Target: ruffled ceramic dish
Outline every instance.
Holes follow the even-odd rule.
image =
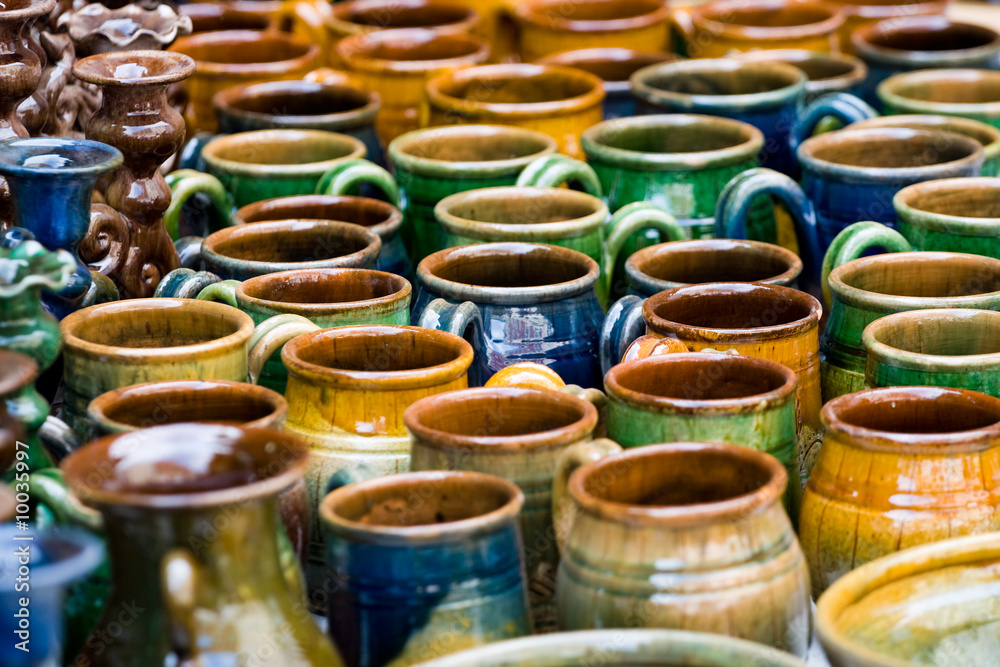
[[[185,15],[179,15],[165,3],[152,11],[133,4],[117,9],[110,9],[99,3],[85,5],[81,10],[64,13],[58,20],[58,27],[67,31],[78,50],[78,55],[90,55],[109,52],[141,50],[160,50],[166,48],[179,37],[192,33],[192,19]]]

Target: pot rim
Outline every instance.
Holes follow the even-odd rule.
[[[356,222],[334,218],[329,220],[358,224],[384,237],[399,230],[403,222],[402,212],[395,206],[385,201],[366,197],[349,195],[326,195],[308,194],[306,195],[294,195],[263,200],[245,205],[237,210],[233,217],[233,225],[237,226],[273,220],[295,219],[297,217],[275,212],[272,217],[264,218],[257,215],[270,216],[268,208],[273,206],[279,210],[282,205],[293,206],[335,206],[339,204],[369,206],[386,213],[386,220],[373,225],[362,225]]]
[[[881,103],[911,114],[934,114],[967,116],[1000,115],[1000,100],[977,103],[961,103],[924,100],[907,97],[900,93],[899,89],[909,84],[916,84],[940,81],[956,81],[969,83],[984,79],[994,79],[1000,87],[1000,72],[987,70],[963,68],[933,69],[905,72],[888,77],[877,86],[876,93]]]
[[[911,226],[935,231],[967,236],[1000,236],[1000,216],[990,217],[961,216],[935,212],[919,208],[914,204],[914,199],[924,194],[931,193],[958,192],[973,187],[997,191],[997,197],[1000,202],[1000,180],[993,177],[963,177],[961,178],[941,179],[913,184],[902,189],[894,196],[893,203],[898,217]]]
[[[959,116],[928,113],[915,113],[886,116],[880,116],[852,123],[853,129],[871,129],[887,127],[908,127],[912,129],[933,128],[929,130],[951,132],[973,138],[981,143],[986,158],[993,159],[1000,157],[1000,129],[981,121]],[[968,176],[963,178],[981,178]]]
[[[362,141],[350,135],[327,131],[291,129],[280,128],[250,131],[228,135],[217,136],[206,143],[201,154],[210,170],[215,169],[233,175],[253,178],[290,179],[314,176],[319,176],[346,160],[364,158],[368,152]],[[276,164],[256,162],[245,162],[217,156],[217,151],[234,146],[245,147],[252,144],[257,137],[271,144],[282,142],[321,142],[329,145],[339,144],[347,151],[344,155],[319,161],[294,164]]]
[[[947,65],[958,65],[988,58],[1000,50],[1000,34],[987,26],[954,20],[942,15],[915,15],[898,17],[861,26],[852,33],[851,42],[856,52],[862,56],[875,62],[907,66],[910,70]],[[904,32],[909,28],[924,28],[925,34],[931,35],[940,30],[958,28],[977,33],[990,39],[986,44],[970,48],[935,51],[901,49],[884,46],[872,41],[875,36]]]
[[[733,56],[748,61],[771,61],[775,60],[798,67],[798,63],[804,62],[808,60],[825,60],[839,63],[852,68],[845,73],[819,79],[810,79],[807,74],[806,89],[807,93],[817,94],[839,90],[856,86],[865,80],[868,75],[868,67],[862,60],[851,54],[830,52],[826,53],[793,48],[781,48],[746,52]]]
[[[915,15],[943,14],[947,8],[948,0],[889,0],[875,0],[868,2],[864,0],[823,0],[835,6],[839,6],[846,16],[856,16],[868,19],[890,18]]]
[[[321,124],[346,128],[352,128],[364,124],[373,123],[382,106],[381,98],[377,93],[346,85],[332,84],[302,80],[281,80],[237,85],[220,90],[212,97],[212,105],[217,114],[222,113],[232,117],[264,123],[278,122],[281,126],[272,129],[296,129],[296,126]],[[247,94],[259,91],[266,93],[273,91],[279,93],[283,90],[304,95],[315,94],[324,90],[337,94],[349,91],[367,100],[360,106],[351,110],[312,115],[295,115],[277,114],[246,110],[233,105]]]
[[[602,33],[632,30],[652,26],[669,19],[671,10],[664,3],[647,0],[649,10],[641,14],[613,19],[581,20],[543,14],[539,10],[542,5],[560,5],[559,0],[529,0],[528,2],[515,3],[515,16],[524,23],[529,23],[544,30],[577,33]],[[586,4],[612,4],[596,0],[576,0],[573,5]]]
[[[794,0],[753,0],[749,3],[744,0],[715,0],[715,1],[693,7],[690,12],[691,18],[696,27],[716,37],[743,40],[751,39],[756,40],[797,39],[830,35],[837,32],[846,20],[842,10],[832,5],[819,2],[801,2]],[[707,15],[709,11],[731,10],[771,11],[787,7],[806,7],[826,12],[828,16],[822,20],[790,26],[771,27],[722,22],[713,16]]]
[[[310,318],[363,309],[367,311],[398,303],[410,296],[412,291],[409,281],[395,274],[373,269],[345,267],[347,268],[320,268],[285,271],[260,275],[242,281],[235,289],[236,299],[261,309],[265,309],[279,313],[291,313]],[[363,274],[381,279],[395,288],[393,293],[383,296],[351,301],[321,303],[311,302],[285,302],[248,295],[248,290],[275,282],[283,282],[298,276],[316,278],[320,276],[332,280],[338,277],[352,274],[359,275]],[[315,280],[314,282],[325,282],[325,280]]]
[[[646,66],[679,60],[680,56],[676,54],[665,52],[642,51],[618,47],[588,47],[590,48],[571,49],[549,54],[536,60],[535,64],[548,65],[557,65],[577,68],[591,73],[601,78],[606,94],[630,94],[631,85],[628,79],[608,80],[587,68],[586,63],[623,63],[640,62],[636,69]]]
[[[966,370],[978,372],[988,369],[1000,369],[1000,352],[962,355],[947,355],[922,353],[893,346],[882,341],[881,337],[887,330],[917,319],[924,320],[975,320],[996,320],[997,330],[1000,331],[1000,312],[978,309],[954,308],[941,308],[895,313],[879,318],[864,328],[862,335],[863,344],[870,357],[875,354],[881,364],[902,368],[951,371]],[[914,358],[918,363],[908,360],[908,356]]]
[[[481,124],[444,126],[414,130],[401,135],[389,143],[388,150],[392,163],[399,169],[427,176],[454,178],[456,170],[463,176],[490,177],[517,174],[537,158],[555,153],[558,148],[556,141],[548,135],[532,130],[510,126]],[[531,140],[537,140],[542,147],[539,151],[521,157],[484,161],[451,161],[425,157],[408,152],[415,144],[440,138],[471,136],[494,136],[501,134],[521,137]]]
[[[382,27],[356,22],[351,19],[355,11],[364,12],[369,5],[376,10],[385,10],[387,4],[382,0],[349,0],[345,2],[338,2],[331,5],[331,11],[325,20],[328,27],[341,32],[345,35],[360,34],[388,29],[407,29],[401,28]],[[428,24],[416,28],[437,31],[468,32],[480,23],[480,14],[475,9],[457,4],[431,2],[427,0],[393,0],[391,7],[395,9],[416,9],[432,7],[445,7],[461,15],[461,18],[446,23]]]
[[[345,37],[338,42],[334,48],[339,58],[353,70],[367,72],[382,73],[388,71],[392,73],[411,73],[426,74],[438,71],[465,67],[486,61],[490,53],[490,44],[484,40],[467,33],[443,33],[423,28],[402,28],[366,32]],[[386,43],[394,43],[403,40],[423,43],[449,41],[459,43],[464,41],[469,48],[468,53],[444,58],[425,60],[394,60],[367,55],[371,44]]]
[[[148,86],[164,86],[186,79],[196,72],[196,64],[194,59],[182,53],[169,51],[138,51],[130,50],[100,53],[78,59],[72,68],[73,75],[82,81],[104,87],[125,88],[132,88]],[[119,63],[117,67],[126,64],[137,64],[141,66],[151,61],[170,63],[171,70],[162,74],[150,76],[132,76],[121,78],[101,72],[103,68]]]
[[[278,41],[302,47],[306,50],[299,56],[282,60],[256,63],[223,63],[194,59],[197,67],[195,76],[226,77],[236,75],[285,75],[304,70],[319,61],[320,49],[318,45],[305,42],[280,32],[248,30],[243,29],[201,32],[179,37],[170,48],[171,52],[185,53],[184,48],[222,45],[224,47],[229,42],[258,43],[266,41]]]

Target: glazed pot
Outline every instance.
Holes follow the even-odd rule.
[[[530,622],[519,525],[525,495],[511,482],[489,475],[472,472],[428,472],[401,474],[349,485],[327,495],[320,507],[328,542],[327,555],[333,591],[328,614],[330,633],[348,663],[359,667],[406,666],[465,648],[530,634]]]
[[[840,46],[843,51],[854,54],[851,36],[861,27],[889,19],[899,19],[916,16],[933,15],[945,15],[950,0],[825,0],[844,14],[845,20],[840,29]]]
[[[1000,186],[995,178],[964,178],[936,180],[907,187],[896,194],[893,201],[899,219],[898,226],[900,232],[916,250],[963,252],[1000,258]]]
[[[869,103],[878,104],[876,89],[883,80],[897,73],[917,70],[953,68],[972,68],[995,69],[1000,66],[1000,34],[985,26],[954,21],[943,16],[913,16],[895,18],[861,27],[851,35],[853,51],[869,66],[869,75],[866,80],[862,95]]]
[[[621,209],[608,221],[608,207],[596,196],[567,189],[510,186],[474,190],[449,196],[436,205],[435,215],[443,231],[445,248],[481,243],[504,242],[530,242],[551,244],[579,251],[598,262],[602,276],[596,289],[602,304],[607,302],[616,263],[627,241],[634,235],[649,231],[675,241],[686,238],[685,232],[671,215],[650,204],[635,204]]]
[[[5,473],[14,466],[16,460],[20,461],[16,472],[28,472],[33,469],[51,466],[52,462],[36,440],[26,441],[25,425],[21,423],[21,419],[35,417],[26,410],[22,416],[21,407],[25,405],[32,408],[34,412],[47,412],[48,406],[43,401],[36,408],[27,396],[34,393],[33,384],[38,372],[38,366],[33,359],[24,354],[3,348],[0,352],[0,403],[0,475]],[[10,519],[4,515],[0,517],[0,523],[5,523]],[[18,451],[24,452],[18,457]],[[30,424],[36,428],[40,425]]]
[[[572,68],[553,65],[505,64],[470,68],[438,76],[427,83],[426,92],[430,105],[430,125],[474,124],[483,123],[513,126],[540,131],[555,139],[560,151],[572,157],[582,157],[578,137],[585,129],[601,121],[604,92],[601,80],[593,74]]]
[[[996,584],[995,563],[1000,551],[1000,541],[995,534],[956,538],[912,548],[865,565],[843,577],[818,600],[816,617],[818,637],[831,663],[839,667],[897,667],[937,662],[969,665],[988,664],[993,657],[991,640],[974,629],[995,625],[997,612],[991,596],[981,597],[982,590],[991,590]]]
[[[411,470],[465,470],[492,474],[515,483],[525,493],[526,503],[521,518],[521,532],[525,555],[533,622],[536,631],[552,631],[555,626],[555,576],[559,558],[552,519],[552,485],[558,456],[577,442],[591,442],[598,422],[598,410],[586,400],[560,391],[502,387],[471,389],[440,394],[419,400],[406,410],[403,420],[411,436]],[[621,449],[613,443],[601,440],[593,445],[616,451]]]
[[[1000,397],[1000,336],[1000,312],[966,309],[934,309],[898,313],[881,318],[866,327],[862,336],[867,356],[864,387],[927,386],[959,388],[977,391]]]
[[[568,5],[557,0],[528,0],[514,4],[514,15],[519,31],[519,51],[522,62],[531,62],[550,54],[578,48],[632,48],[642,51],[660,52],[668,46],[670,13],[665,4],[656,0],[581,0]]]
[[[69,35],[78,58],[101,53],[132,51],[157,51],[165,48],[179,37],[192,33],[192,22],[190,18],[179,14],[171,7],[162,5],[147,9],[137,4],[124,6],[113,9],[99,3],[86,5],[71,11],[62,11],[55,22],[55,26]]]
[[[871,226],[849,228],[844,244],[832,247],[826,264],[832,268],[826,281],[831,293],[829,316],[821,342],[822,390],[824,402],[863,388],[867,358],[862,341],[862,333],[865,327],[883,316],[898,312],[939,308],[967,308],[1000,311],[1000,260],[967,254],[934,252],[909,252],[909,244],[897,233]],[[872,247],[885,248],[896,253],[855,259]],[[844,246],[850,253],[836,252]]]
[[[735,56],[742,60],[761,61],[776,61],[792,65],[803,71],[807,78],[805,102],[811,102],[821,95],[834,92],[843,92],[857,94],[868,73],[867,65],[855,56],[843,53],[825,53],[800,49],[766,49],[746,52]]]
[[[303,80],[299,81],[277,81],[236,86],[222,90],[213,97],[213,105],[220,133],[233,133],[272,129],[302,129],[338,132],[355,137],[364,143],[368,158],[377,164],[384,164],[382,147],[373,127],[382,104],[379,94],[344,85],[336,85]]]
[[[803,263],[793,252],[779,246],[753,241],[739,241],[727,239],[703,239],[660,244],[640,250],[629,257],[625,265],[630,293],[645,299],[659,292],[681,286],[710,282],[750,282],[795,287]]]
[[[997,531],[997,488],[991,471],[1000,451],[1000,399],[975,392],[934,387],[896,387],[868,390],[835,399],[824,406],[822,414],[826,430],[822,447],[804,494],[799,531],[811,574],[813,590],[818,594],[853,569],[885,555],[917,545],[966,534]]]
[[[582,48],[550,54],[537,60],[537,64],[569,66],[586,71],[596,75],[602,80],[605,94],[603,105],[603,120],[636,115],[636,102],[629,79],[635,71],[650,65],[677,60],[677,55],[660,51],[656,52],[637,51],[632,48],[608,47]]]
[[[808,568],[781,501],[789,477],[780,463],[769,455],[736,445],[693,443],[642,446],[580,467],[569,478],[568,493],[578,508],[568,535],[558,576],[557,598],[560,630],[578,630],[607,627],[679,628],[717,632],[776,647],[801,657],[808,651],[810,628]],[[770,622],[759,623],[762,613]]]
[[[212,2],[193,2],[178,5],[177,10],[180,15],[190,18],[192,25],[192,33],[198,33],[224,31],[263,31],[273,27],[274,21],[268,14],[235,7],[234,3],[220,4]]]
[[[104,667],[126,663],[160,664],[183,660],[225,659],[234,664],[248,664],[245,656],[270,655],[283,664],[343,666],[344,662],[308,616],[297,568],[283,568],[279,543],[278,494],[301,479],[308,453],[290,436],[270,429],[243,429],[235,426],[176,424],[150,428],[100,439],[77,450],[62,465],[71,490],[85,503],[101,510],[112,566],[112,592],[103,615],[77,660]],[[251,620],[256,632],[243,632]],[[101,638],[116,635],[111,643]]]
[[[938,69],[897,74],[880,83],[876,92],[886,114],[931,114],[957,116],[978,120],[1000,128],[1000,72],[980,69]]]
[[[217,132],[217,123],[212,110],[212,99],[219,91],[239,84],[299,78],[319,65],[320,47],[275,31],[260,32],[253,30],[226,30],[190,35],[177,40],[170,50],[188,55],[196,61],[197,71],[185,84],[189,100],[185,112],[189,133],[192,137],[197,131]]]
[[[388,143],[398,136],[429,124],[424,88],[429,80],[452,71],[486,62],[490,52],[489,44],[477,37],[466,34],[439,34],[429,30],[410,29],[403,31],[381,31],[351,36],[341,41],[336,47],[336,53],[365,89],[379,92],[383,100],[383,107],[376,121],[376,129],[383,142]]]
[[[675,14],[676,23],[682,30],[686,55],[693,58],[715,58],[727,56],[733,53],[765,48],[803,49],[820,52],[835,52],[840,50],[839,31],[844,22],[844,15],[835,7],[819,2],[798,2],[790,0],[758,0],[748,3],[743,0],[715,0]]]
[[[567,382],[585,387],[599,387],[601,376],[598,355],[598,340],[603,313],[595,289],[599,276],[599,268],[596,262],[578,251],[551,245],[509,242],[479,244],[444,250],[425,258],[417,268],[418,293],[413,310],[413,323],[465,336],[472,341],[477,355],[468,380],[474,386],[482,385],[494,373],[504,367],[518,362],[531,361],[549,366]]]

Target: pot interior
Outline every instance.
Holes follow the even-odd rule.
[[[222,256],[240,260],[271,263],[316,262],[350,255],[364,250],[368,244],[362,237],[345,234],[341,228],[319,224],[300,226],[290,226],[280,229],[263,228],[264,222],[240,228],[235,232],[212,244],[212,250]]]
[[[786,260],[775,254],[764,253],[752,247],[732,243],[727,246],[687,244],[683,242],[677,247],[665,246],[655,252],[641,255],[634,263],[640,272],[654,279],[680,284],[697,284],[711,282],[756,282],[768,280],[784,273],[792,268]]]
[[[843,422],[851,426],[877,431],[901,434],[947,434],[985,428],[1000,423],[1000,410],[991,402],[970,400],[962,394],[948,393],[941,395],[941,391],[932,388],[927,392],[893,392],[891,400],[874,396],[854,402],[837,410],[836,415]]]
[[[222,385],[210,386],[206,383],[195,383],[199,386],[181,388],[171,391],[125,392],[115,402],[104,408],[104,416],[109,420],[136,428],[146,428],[157,425],[190,422],[206,422],[220,424],[240,425],[261,420],[273,414],[280,407],[263,397],[253,393]]]
[[[1000,269],[989,262],[974,258],[968,261],[954,257],[924,257],[918,262],[891,259],[888,255],[884,261],[863,261],[847,268],[840,275],[840,279],[848,286],[873,293],[895,296],[931,298],[940,298],[970,296],[1000,291]]]
[[[656,363],[641,363],[631,364],[615,373],[614,379],[618,385],[624,389],[642,394],[672,399],[706,401],[745,398],[776,391],[788,383],[788,378],[780,371],[753,363],[723,358],[717,359],[689,359]]]
[[[578,258],[549,252],[544,249],[522,252],[453,252],[433,268],[433,274],[444,280],[467,285],[496,288],[519,288],[552,285],[573,281],[585,277],[589,272],[588,266]]]
[[[789,293],[759,289],[742,292],[687,292],[680,298],[675,297],[656,304],[653,312],[657,316],[668,321],[687,326],[714,329],[734,330],[785,325],[802,320],[810,316],[813,311],[805,300],[792,297]]]
[[[363,270],[355,271],[351,270],[326,272],[305,270],[266,275],[242,282],[242,292],[248,297],[272,302],[293,304],[331,304],[360,302],[392,296],[403,289],[405,281],[394,275]]]
[[[459,359],[463,351],[459,344],[425,332],[409,329],[385,327],[360,327],[336,331],[332,334],[313,337],[311,342],[298,348],[296,354],[303,361],[327,368],[350,371],[373,372],[381,373],[424,369],[449,363]]]

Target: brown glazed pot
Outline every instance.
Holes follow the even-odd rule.
[[[191,18],[192,26],[192,33],[199,33],[238,30],[243,31],[262,31],[272,27],[274,23],[272,18],[265,13],[249,11],[238,8],[229,3],[225,4],[212,2],[197,2],[178,5],[178,14]]]
[[[924,15],[945,15],[950,0],[824,0],[829,4],[839,9],[844,15],[845,20],[840,29],[840,48],[845,52],[854,54],[851,37],[860,27],[888,19],[893,19]]]
[[[331,13],[326,23],[331,39],[335,42],[348,36],[382,30],[417,28],[430,30],[441,34],[470,32],[479,24],[479,15],[473,8],[433,0],[392,0],[389,4],[384,0],[350,0],[333,4]]]

